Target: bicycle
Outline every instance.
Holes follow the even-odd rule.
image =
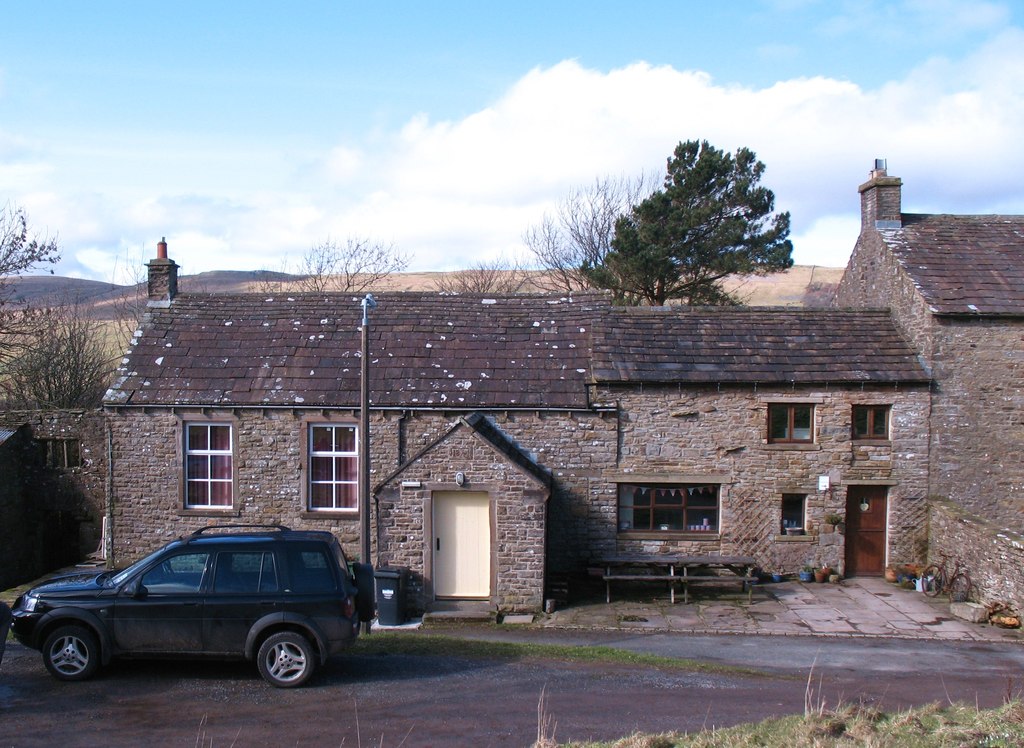
[[[923,593],[930,597],[936,597],[942,594],[947,595],[951,602],[966,602],[970,597],[973,587],[969,574],[965,566],[962,566],[959,560],[954,558],[952,569],[948,568],[949,556],[942,555],[941,560],[925,567],[921,574],[921,585]]]

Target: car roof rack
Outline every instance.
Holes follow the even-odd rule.
[[[246,529],[250,529],[271,530],[277,532],[290,532],[291,528],[281,524],[237,524],[215,525],[207,525],[192,532],[185,540],[196,538],[207,532],[227,530]]]

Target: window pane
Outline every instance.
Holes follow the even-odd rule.
[[[889,410],[888,406],[880,406],[872,409],[873,420],[872,421],[871,436],[878,438],[886,438],[888,435],[888,414]]]
[[[335,446],[334,448],[336,452],[356,452],[355,437],[355,428],[351,427],[339,427],[334,428],[335,436]]]
[[[315,452],[327,452],[331,451],[332,443],[332,430],[330,427],[318,426],[311,427],[312,443],[312,450]]]
[[[804,527],[805,505],[805,496],[798,494],[784,494],[782,500],[782,531],[792,528],[797,529]]]
[[[809,441],[811,437],[812,409],[811,406],[798,405],[793,407],[793,422],[794,426],[792,439],[799,441]]]
[[[294,592],[326,592],[334,589],[334,581],[325,555],[318,551],[302,551],[290,550],[289,555],[289,562]]]
[[[653,523],[654,529],[665,530],[679,530],[683,529],[683,512],[682,507],[676,508],[660,507],[655,510]]]
[[[333,460],[329,457],[312,457],[310,461],[311,469],[311,480],[315,482],[323,482],[330,481],[333,477]]]
[[[201,450],[205,450],[209,449],[208,430],[207,426],[193,425],[188,426],[188,448],[190,451]]]
[[[769,418],[770,422],[769,431],[769,438],[772,440],[784,440],[789,438],[788,430],[789,428],[789,410],[787,407],[778,405],[769,405]]]
[[[189,481],[187,484],[187,491],[186,504],[193,506],[204,506],[209,504],[209,484],[204,481]]]
[[[869,433],[869,409],[862,406],[855,406],[853,410],[853,427],[855,437],[862,438],[866,437]]]
[[[333,508],[333,492],[331,484],[316,483],[312,485],[310,489],[310,507],[316,509],[320,509]]]
[[[259,587],[259,591],[264,592],[272,592],[278,590],[278,582],[276,569],[275,556],[273,553],[264,553],[263,558],[262,569]]]
[[[357,480],[358,463],[356,458],[352,457],[338,457],[334,459],[335,467],[335,476],[336,480],[345,481],[353,481]]]
[[[231,456],[210,456],[210,468],[211,478],[222,480],[230,480],[232,476],[232,460]]]
[[[230,436],[231,432],[230,426],[224,425],[215,425],[210,427],[210,434],[211,450],[228,452],[231,451],[231,440]]]
[[[232,497],[231,482],[216,481],[210,483],[210,489],[211,497],[210,504],[218,506],[230,506]]]
[[[634,529],[646,530],[651,528],[651,513],[650,509],[636,509],[633,511],[634,523]]]
[[[357,507],[357,496],[358,492],[356,483],[350,483],[348,484],[339,484],[337,487],[337,508],[354,509]]]

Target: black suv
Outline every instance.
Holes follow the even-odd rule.
[[[41,651],[46,668],[59,680],[87,680],[114,657],[204,656],[255,659],[262,677],[276,687],[294,687],[306,682],[317,665],[355,641],[360,624],[373,616],[373,571],[369,565],[355,564],[351,569],[336,538],[329,532],[291,530],[285,527],[222,526],[205,528],[173,542],[122,571],[71,575],[54,578],[19,597],[13,610],[13,632],[19,642]]]

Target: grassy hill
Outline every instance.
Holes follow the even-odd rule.
[[[725,284],[749,306],[827,307],[844,268],[814,266],[796,266],[787,271],[765,277],[751,276],[733,277]],[[46,305],[56,300],[74,300],[90,310],[92,316],[103,319],[115,319],[119,306],[145,295],[145,286],[121,286],[111,283],[48,275],[20,277],[14,283],[13,301],[34,306]],[[297,290],[299,276],[266,271],[213,271],[192,275],[180,276],[179,292],[239,293],[272,288]],[[444,272],[405,272],[393,274],[374,286],[374,291],[433,291]]]

